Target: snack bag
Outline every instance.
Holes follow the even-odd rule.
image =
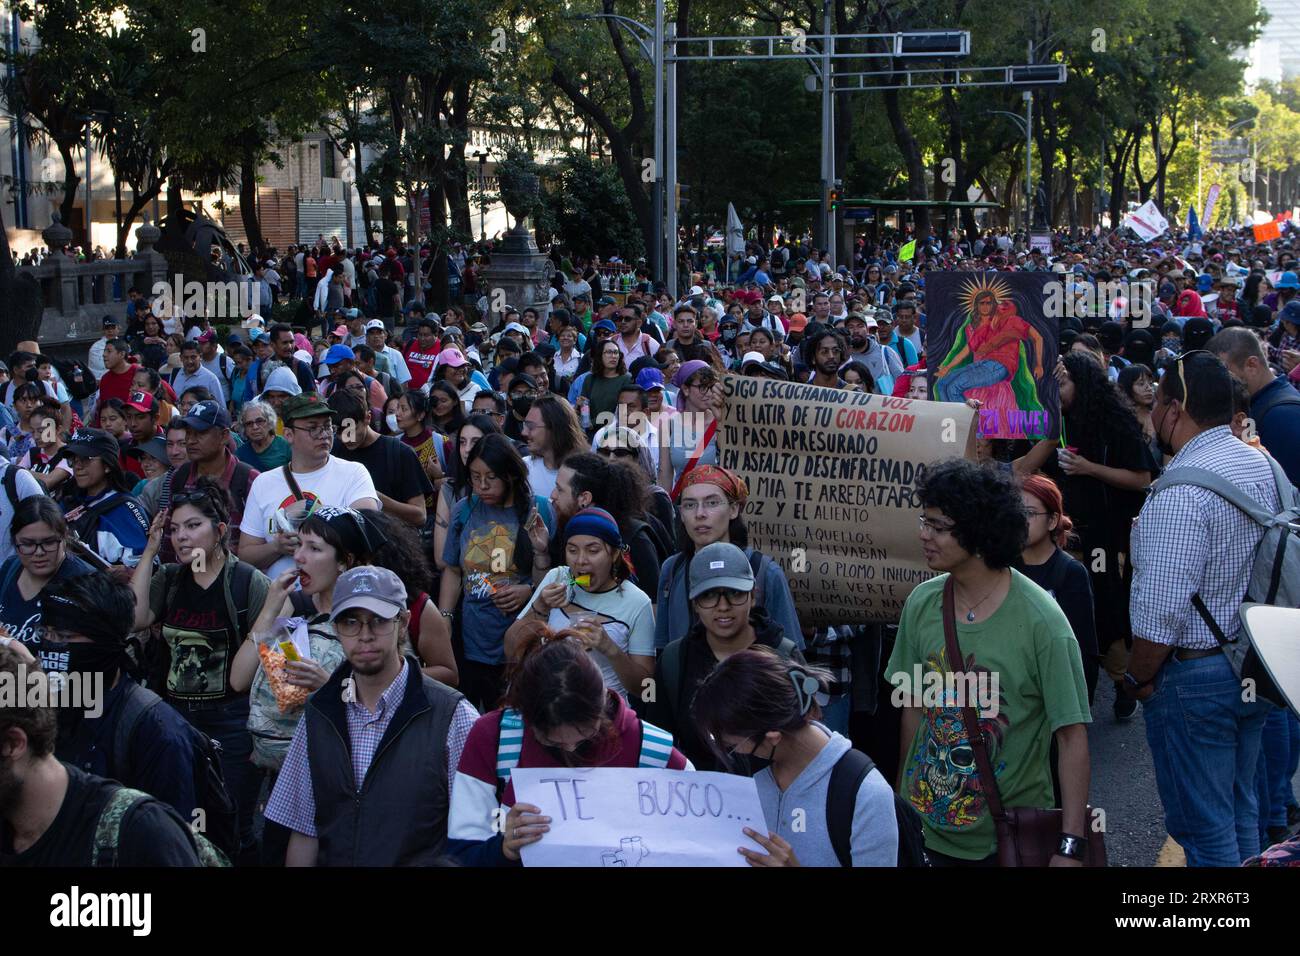
[[[309,689],[289,683],[286,661],[310,658],[310,641],[300,641],[290,628],[288,619],[277,619],[275,630],[258,642],[258,652],[262,668],[274,694],[279,711],[284,715],[298,710],[304,706],[310,694]]]

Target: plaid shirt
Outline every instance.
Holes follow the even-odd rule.
[[[315,806],[308,755],[307,720],[300,720],[295,730],[289,750],[265,811],[266,818],[307,836],[316,837]],[[357,790],[361,788],[370,764],[405,691],[409,662],[404,662],[402,670],[381,696],[373,713],[358,701],[345,704],[351,754]],[[446,741],[449,797],[466,739],[479,714],[468,701],[462,700],[453,716]]]
[[[1230,641],[1241,630],[1237,615],[1247,589],[1256,550],[1265,532],[1255,521],[1210,490],[1186,485],[1173,487],[1147,498],[1132,534],[1131,624],[1134,634],[1151,642],[1189,649],[1213,649],[1220,644],[1190,601],[1198,592],[1210,614]],[[1172,460],[1164,474],[1174,474],[1180,466],[1193,466],[1218,473],[1259,502],[1271,515],[1280,511],[1280,501],[1270,465],[1262,454],[1234,437],[1226,425],[1205,430],[1186,444]]]
[[[805,660],[810,664],[827,669],[831,674],[829,693],[830,699],[836,699],[850,692],[852,675],[851,666],[852,654],[849,640],[856,625],[842,625],[816,629],[812,640],[804,651]]]

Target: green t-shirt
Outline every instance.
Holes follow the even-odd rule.
[[[969,671],[980,675],[973,704],[978,711],[1003,805],[1049,808],[1054,804],[1049,758],[1051,737],[1060,727],[1091,721],[1080,651],[1067,618],[1050,595],[1013,568],[1011,589],[1000,607],[985,621],[970,625],[958,616],[957,637]],[[948,574],[925,581],[909,595],[902,614],[896,644],[885,673],[892,683],[922,696],[922,720],[906,756],[901,793],[922,816],[927,847],[959,859],[981,859],[996,851],[996,830],[981,790],[976,763],[950,683],[939,685],[935,679],[949,672],[942,621],[942,593]]]

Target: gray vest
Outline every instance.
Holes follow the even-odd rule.
[[[416,661],[408,657],[407,687],[367,770],[360,791],[356,788],[344,705],[341,700],[342,680],[351,675],[351,666],[343,663],[309,702],[306,711],[309,763],[316,808],[315,820],[319,845],[318,866],[428,866],[445,851],[449,805],[447,735],[462,694],[422,674]]]

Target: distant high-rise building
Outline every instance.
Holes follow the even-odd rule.
[[[1253,82],[1266,81],[1275,82],[1300,76],[1300,0],[1260,0],[1260,5],[1270,16],[1252,50],[1249,77]]]

